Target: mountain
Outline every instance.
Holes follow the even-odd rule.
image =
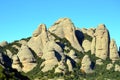
[[[24,80],[119,80],[120,74],[120,52],[117,47],[115,40],[110,38],[110,35],[108,30],[104,24],[99,24],[96,28],[92,28],[88,29],[84,28],[80,29],[81,28],[76,28],[72,22],[69,18],[62,18],[57,21],[48,29],[47,29],[45,24],[42,24],[38,26],[38,27],[33,33],[31,37],[20,39],[22,40],[17,40],[11,43],[4,41],[0,43],[0,79],[5,80],[5,79]]]

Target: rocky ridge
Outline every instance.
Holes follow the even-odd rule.
[[[36,75],[40,75],[40,72],[44,73],[48,72],[52,70],[54,74],[63,74],[65,75],[69,73],[69,74],[75,72],[75,68],[81,74],[93,74],[97,73],[97,66],[105,67],[105,70],[111,71],[111,69],[116,72],[120,73],[120,60],[119,53],[115,40],[110,38],[109,32],[104,24],[101,24],[96,27],[98,28],[94,28],[86,29],[85,28],[81,29],[76,28],[75,26],[69,18],[62,18],[57,21],[48,29],[47,29],[45,24],[41,24],[33,33],[31,37],[13,42],[14,43],[8,43],[5,41],[0,43],[0,65],[4,68],[6,68],[6,65],[15,69],[19,72],[23,72],[32,79],[36,79],[40,78],[33,75],[34,71]],[[6,55],[9,60],[8,62],[5,60],[3,55]],[[28,75],[29,74],[30,74],[32,75]]]

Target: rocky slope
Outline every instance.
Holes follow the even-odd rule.
[[[48,29],[47,29],[45,24],[41,24],[33,33],[31,37],[25,38],[11,43],[7,43],[6,41],[1,42],[0,45],[0,66],[5,69],[9,67],[13,69],[16,69],[18,72],[32,80],[49,80],[47,79],[55,80],[59,79],[66,80],[84,80],[82,79],[92,80],[96,79],[97,80],[101,80],[112,79],[119,80],[120,66],[120,60],[118,48],[117,48],[115,40],[110,38],[110,36],[109,32],[104,24],[101,24],[96,27],[98,28],[94,28],[86,29],[84,28],[80,29],[75,27],[75,26],[70,19],[66,18],[62,18],[57,21]]]

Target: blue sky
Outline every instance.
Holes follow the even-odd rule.
[[[39,24],[44,23],[46,24],[48,28],[58,19],[63,17],[67,17],[71,19],[75,25],[77,27],[81,28],[85,27],[86,28],[95,27],[99,24],[104,23],[108,29],[110,33],[111,38],[114,38],[116,41],[118,46],[120,46],[120,0],[0,0],[0,42],[6,40],[9,42],[26,37],[27,37],[31,36],[33,31],[37,28]]]

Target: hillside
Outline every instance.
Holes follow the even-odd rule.
[[[38,26],[38,27],[33,33],[31,37],[20,39],[22,40],[17,40],[11,43],[7,43],[6,41],[1,42],[0,45],[0,80],[12,80],[10,79],[17,80],[119,80],[120,76],[120,52],[117,47],[115,40],[110,37],[110,34],[108,30],[104,24],[100,24],[95,28],[88,28],[90,29],[83,28],[79,28],[75,27],[72,21],[68,18],[62,18],[57,21],[48,29],[47,29],[45,24],[42,24]]]

